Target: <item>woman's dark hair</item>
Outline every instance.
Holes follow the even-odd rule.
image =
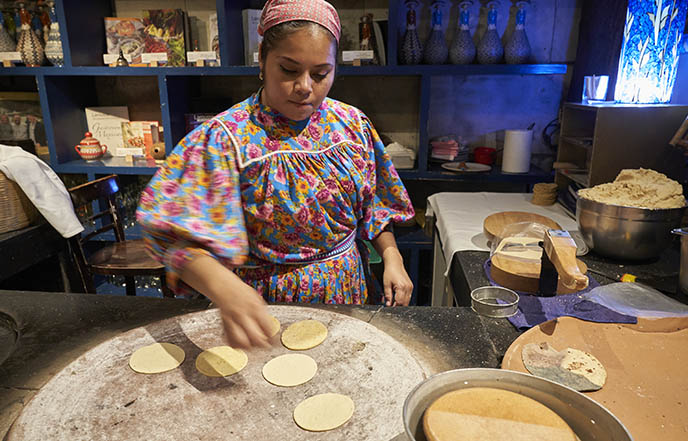
[[[339,48],[338,43],[332,33],[324,27],[312,21],[299,20],[295,20],[282,23],[274,26],[265,31],[262,42],[260,54],[262,61],[265,62],[268,53],[278,45],[282,41],[290,35],[305,28],[316,29],[327,34],[335,44],[335,66],[339,57],[338,52]]]

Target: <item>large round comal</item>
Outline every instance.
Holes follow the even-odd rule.
[[[514,392],[541,403],[562,418],[578,437],[581,441],[598,440],[623,441],[632,441],[632,437],[622,423],[603,406],[577,391],[546,379],[519,372],[499,369],[481,368],[448,370],[428,378],[413,389],[404,402],[403,417],[406,434],[409,441],[427,441],[423,428],[423,414],[430,405],[448,392],[469,388],[482,387]]]
[[[624,261],[629,260],[634,261],[652,259],[657,257],[669,246],[672,239],[671,230],[679,225],[686,207],[665,209],[653,209],[621,206],[602,203],[579,197],[577,203],[576,216],[579,230],[588,247],[603,256]]]

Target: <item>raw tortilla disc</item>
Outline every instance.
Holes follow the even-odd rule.
[[[277,386],[291,387],[306,383],[314,377],[317,371],[317,363],[310,356],[303,354],[287,354],[275,358],[266,363],[262,370],[263,377],[269,382]]]
[[[470,387],[451,391],[441,396],[428,407],[423,416],[423,427],[424,433],[429,441],[491,441],[507,439],[511,441],[575,441],[579,439],[565,421],[557,414],[540,402],[512,391],[486,387]]]
[[[557,351],[546,342],[539,343],[529,343],[524,346],[521,354],[524,365],[530,373],[559,383],[579,391],[593,391],[601,389],[606,381],[607,374],[605,369],[598,359],[588,353],[572,348],[567,348],[561,351]]]
[[[292,350],[303,350],[310,349],[319,345],[326,339],[328,331],[324,324],[316,320],[304,320],[291,324],[282,334],[281,339],[284,346]]]
[[[354,410],[354,401],[349,397],[344,395],[332,393],[325,393],[308,398],[297,405],[294,411],[294,419],[297,425],[305,430],[318,432],[332,430],[344,424],[352,417]]]
[[[276,335],[280,331],[281,327],[281,324],[277,318],[271,315],[270,316],[271,323],[270,328],[270,330],[268,336],[268,337],[272,337]]]
[[[222,377],[232,375],[240,371],[247,365],[248,359],[246,353],[240,350],[232,348],[228,346],[217,346],[204,351],[197,357],[195,365],[198,371],[203,374],[210,377]]]
[[[185,360],[185,353],[179,346],[169,343],[155,343],[150,345],[140,348],[133,353],[129,361],[129,366],[135,371],[139,373],[152,374],[165,372],[173,369],[179,366]]]

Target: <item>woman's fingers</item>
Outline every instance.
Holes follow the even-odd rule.
[[[244,331],[236,322],[226,315],[222,314],[223,325],[227,342],[230,346],[234,348],[247,349],[251,347],[250,340]]]
[[[398,285],[395,290],[394,302],[394,306],[407,306],[409,305],[413,289],[413,283],[409,280]]]
[[[394,296],[394,291],[391,282],[388,281],[384,283],[384,291],[385,305],[387,306],[391,306],[393,302]]]

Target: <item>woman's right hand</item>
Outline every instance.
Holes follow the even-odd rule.
[[[220,311],[227,342],[231,347],[247,349],[253,347],[266,347],[270,346],[269,332],[271,323],[265,302],[256,290],[242,282],[244,289],[229,291],[214,300]]]
[[[272,322],[267,311],[266,303],[257,291],[242,281],[238,276],[215,259],[204,254],[198,256],[189,262],[183,267],[181,277],[187,284],[208,297],[219,309],[227,342],[231,347],[247,349],[254,347],[266,347],[270,345],[270,339],[269,335]]]

